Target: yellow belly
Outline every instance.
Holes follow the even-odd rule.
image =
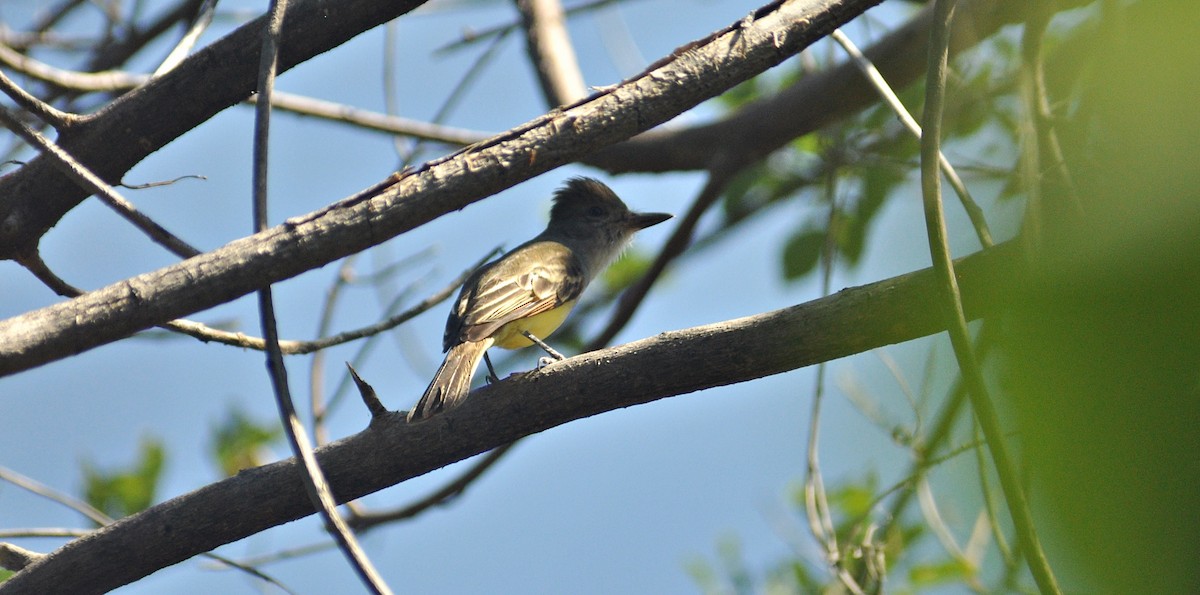
[[[543,341],[560,326],[575,305],[575,301],[569,301],[551,310],[530,317],[512,321],[499,328],[492,337],[495,339],[495,345],[506,349],[515,349],[534,345],[531,341],[521,333],[527,331]]]

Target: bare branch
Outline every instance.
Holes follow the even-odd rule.
[[[461,475],[424,497],[400,508],[393,510],[360,513],[351,515],[346,521],[357,530],[364,531],[383,524],[412,518],[425,511],[436,506],[445,505],[464,493],[469,486],[509,452],[516,442],[512,442],[492,450]]]
[[[46,103],[24,90],[0,71],[0,89],[20,106],[37,117],[44,122],[57,130],[62,130],[78,122],[80,117],[76,115],[61,111]]]
[[[693,127],[653,131],[616,146],[592,154],[583,161],[611,173],[709,170],[714,161],[725,162],[731,167],[757,162],[796,138],[854,114],[878,101],[878,94],[857,72],[854,64],[847,62],[833,68],[803,77],[800,81],[776,95],[748,104],[729,117],[716,122]],[[931,14],[928,8],[863,52],[894,87],[904,88],[924,74],[926,48],[929,37]],[[1041,5],[1041,0],[964,0],[959,8],[956,27],[951,40],[952,55],[973,46],[1005,25],[1022,21],[1030,7]],[[1060,0],[1054,8],[1062,10],[1086,4],[1091,0]]]
[[[7,543],[0,543],[0,568],[17,571],[22,569],[45,556],[45,554],[35,552]]]
[[[190,56],[172,70],[125,94],[58,139],[60,146],[103,179],[115,181],[144,158],[216,114],[250,96],[256,85],[255,68],[265,16],[247,23]],[[66,213],[90,194],[53,169],[49,161],[40,157],[0,181],[0,259],[29,248]],[[334,18],[323,0],[298,0],[289,12],[288,28],[294,33],[279,58],[281,72],[347,41],[362,32],[403,14],[424,3],[420,0],[381,2],[374,0],[341,0]],[[199,6],[198,0],[189,0],[182,5]],[[0,59],[7,53],[0,47]]]
[[[51,159],[52,166],[90,192],[96,194],[99,199],[156,242],[178,256],[185,258],[199,254],[199,251],[171,233],[139,210],[102,179],[78,161],[68,152],[25,125],[5,108],[0,105],[0,120],[6,127],[39,150],[45,156]]]
[[[566,27],[565,16],[559,0],[515,0],[521,14],[526,32],[527,50],[538,76],[544,96],[551,107],[576,102],[587,95],[587,89]]]
[[[62,304],[57,304],[0,322],[0,374],[9,374],[122,338],[137,331],[216,305],[370,247],[541,173],[580,158],[592,148],[616,143],[666,120],[704,100],[776,64],[804,48],[872,4],[874,0],[831,0],[828,4],[792,2],[774,6],[749,25],[736,24],[621,85],[575,105],[545,115],[497,137],[386,180],[350,198],[188,260],[117,283]],[[149,86],[185,70],[190,60]]]
[[[271,286],[266,286],[258,291],[259,314],[266,350],[267,368],[283,428],[294,456],[301,462],[303,483],[310,501],[324,520],[326,529],[366,587],[376,595],[391,595],[391,591],[361,547],[352,531],[338,513],[326,475],[314,455],[312,442],[296,412],[280,347]],[[261,232],[268,227],[268,192],[270,99],[274,90],[284,20],[289,0],[271,0],[268,25],[264,31],[259,69],[258,95],[265,101],[256,105],[253,147],[253,214],[255,232]]]
[[[348,501],[569,421],[662,398],[755,379],[945,330],[943,317],[935,302],[938,290],[932,270],[925,270],[847,290],[808,303],[741,319],[662,334],[626,345],[577,356],[529,374],[477,389],[463,405],[431,422],[408,425],[401,414],[390,414],[362,432],[316,451],[340,502]],[[126,584],[156,570],[268,528],[314,513],[301,487],[296,461],[288,460],[250,470],[130,516],[59,549],[0,585],[0,592],[100,592]],[[1024,274],[1013,245],[1003,245],[960,261],[956,267],[970,317],[988,315],[1004,304],[1000,289],[1018,284]],[[172,527],[169,539],[163,539],[161,527]]]
[[[273,108],[305,116],[313,116],[390,134],[407,136],[454,146],[465,146],[488,139],[490,133],[469,130],[439,125],[371,111],[317,99],[277,91],[272,97],[271,102]]]
[[[169,71],[179,64],[192,50],[199,38],[212,22],[215,11],[217,0],[203,0],[193,23],[185,34],[152,75],[157,76]]]
[[[863,73],[898,117],[904,126],[917,138],[921,138],[921,127],[905,107],[891,87],[873,64],[861,52],[848,36],[839,29],[831,34],[831,38],[841,45],[853,62]],[[982,247],[991,247],[994,243],[982,209],[971,195],[945,154],[939,151],[938,156],[940,169],[956,192],[975,229]]]

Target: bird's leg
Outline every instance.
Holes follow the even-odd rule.
[[[486,351],[485,350],[483,357],[488,370],[488,375],[485,376],[485,381],[488,385],[494,382],[499,382],[499,378],[495,371],[492,363]]]
[[[525,337],[549,354],[550,358],[539,358],[538,369],[556,361],[560,361],[566,359],[563,355],[552,348],[550,346],[527,330],[521,332]]]

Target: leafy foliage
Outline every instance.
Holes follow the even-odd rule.
[[[232,476],[241,470],[261,465],[265,462],[264,451],[266,446],[279,440],[282,436],[282,429],[275,425],[257,423],[240,409],[235,407],[229,410],[226,417],[213,431],[211,450],[224,476]]]
[[[155,438],[145,437],[140,444],[138,460],[126,470],[103,471],[87,461],[82,464],[85,484],[84,491],[84,499],[91,505],[112,517],[117,518],[135,513],[148,508],[153,502],[164,465],[165,453],[161,441]]]

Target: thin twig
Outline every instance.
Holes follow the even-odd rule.
[[[926,524],[933,532],[937,540],[952,559],[959,563],[968,573],[964,580],[975,592],[985,592],[983,585],[978,582],[978,566],[969,559],[953,535],[943,519],[937,506],[928,478],[924,477],[918,481],[916,489],[920,509],[922,513]]]
[[[1047,0],[1032,7],[1021,39],[1022,66],[1020,76],[1021,88],[1026,114],[1021,127],[1024,139],[1020,160],[1026,192],[1026,217],[1022,235],[1032,246],[1040,243],[1042,218],[1055,215],[1078,217],[1083,214],[1083,208],[1054,127],[1053,116],[1046,84],[1042,47],[1046,29],[1055,7],[1053,0]],[[1044,196],[1061,196],[1067,204],[1048,204],[1044,202]],[[1052,174],[1046,177],[1051,182],[1049,191],[1044,190],[1043,177],[1045,173]],[[1042,167],[1047,160],[1050,167]],[[1053,215],[1047,208],[1054,208]]]
[[[991,400],[972,348],[961,298],[948,245],[946,227],[942,205],[938,160],[951,26],[956,0],[936,0],[930,36],[924,117],[925,131],[921,139],[921,182],[927,233],[934,270],[940,282],[947,312],[948,330],[955,355],[967,385],[973,408],[987,441],[1016,530],[1019,541],[1028,552],[1028,566],[1042,593],[1061,593],[1040,543],[1024,491],[1008,451],[995,407]]]
[[[452,112],[466,94],[471,83],[475,81],[498,54],[503,44],[508,35],[500,35],[481,53],[463,74],[433,117],[431,121],[433,125],[440,125]],[[422,140],[418,140],[401,159],[401,169],[410,165],[417,159],[425,144]]]
[[[239,560],[239,563],[250,566],[260,566],[281,561],[310,555],[326,551],[337,546],[333,541],[323,541],[315,543],[284,549],[254,556],[250,556]]]
[[[823,548],[826,561],[833,569],[838,579],[848,591],[857,595],[863,595],[864,591],[857,581],[846,569],[828,501],[819,460],[820,417],[824,394],[825,380],[828,368],[823,362],[817,367],[809,421],[804,488],[805,508],[810,530],[814,537]],[[837,197],[836,170],[830,169],[824,186],[829,207],[825,239],[821,255],[821,296],[828,295],[831,288],[833,266],[836,259],[836,243],[834,231],[837,227],[838,208]]]
[[[441,290],[415,306],[398,315],[390,316],[387,320],[402,317],[406,320],[418,314],[428,310],[434,305],[450,297],[474,270],[481,266],[499,252],[500,248],[495,248],[482,258],[464,271]],[[348,374],[344,374],[327,405],[318,412],[323,416],[327,416],[339,403],[350,388],[352,381]],[[381,333],[376,332],[366,336],[367,340],[362,343],[349,361],[352,366],[361,367],[367,355],[372,349]],[[402,302],[402,296],[398,296],[385,312],[390,312]],[[335,337],[339,337],[348,333],[342,333]]]
[[[0,530],[0,539],[25,538],[54,538],[67,537],[72,538],[85,536],[93,532],[96,529],[81,529],[59,528],[39,527],[37,528],[13,528]]]
[[[280,350],[287,355],[304,355],[363,338],[369,338],[394,328],[425,312],[451,296],[474,269],[469,269],[443,287],[410,308],[370,325],[309,341],[291,340],[279,340]],[[177,319],[159,326],[162,328],[192,337],[204,342],[213,342],[242,348],[262,351],[267,348],[262,338],[239,332],[227,331],[187,319]],[[37,279],[63,297],[73,298],[83,294],[82,290],[71,285],[52,272],[37,253],[20,257],[18,262],[32,273]]]
[[[215,11],[217,0],[204,0],[192,24],[178,43],[154,72],[152,76],[157,77],[172,70],[187,57],[196,43],[212,22]]]
[[[20,488],[63,505],[82,514],[100,526],[111,524],[115,519],[87,503],[10,469],[0,466],[0,478]],[[81,537],[91,533],[91,530],[50,528],[10,530],[0,532],[0,538],[25,537]],[[277,586],[288,593],[293,593],[283,583],[251,566],[231,560],[210,552],[202,555],[209,558],[223,563]]]
[[[79,72],[57,68],[24,55],[4,44],[0,43],[0,61],[18,71],[58,87],[75,91],[88,92],[102,92],[128,90],[138,87],[150,79],[149,75],[135,74],[121,71]]]
[[[290,393],[276,326],[271,287],[267,286],[258,292],[260,316],[267,349],[267,365],[282,422],[294,455],[304,466],[304,484],[309,497],[327,524],[327,528],[362,581],[372,592],[381,595],[392,593],[362,550],[353,534],[337,512],[333,494],[314,454],[311,443],[297,414]],[[258,86],[258,94],[268,99],[256,105],[253,160],[254,229],[257,233],[268,228],[267,183],[270,101],[277,69],[279,49],[287,0],[272,0],[263,37]]]
[[[846,52],[854,63],[866,77],[908,130],[919,139],[922,133],[920,126],[907,109],[875,66],[839,28],[830,35]],[[938,160],[940,168],[955,191],[975,230],[981,245],[985,248],[993,247],[994,243],[983,210],[973,198],[953,166],[939,149]]]
[[[81,514],[101,526],[111,523],[113,519],[103,512],[87,503],[8,468],[0,467],[0,479],[20,488],[63,505]]]
[[[408,136],[455,146],[466,146],[489,138],[493,134],[451,127],[398,117],[295,94],[276,91],[271,98],[272,107],[299,115],[316,117],[384,133]],[[62,88],[78,91],[120,91],[139,87],[151,78],[147,75],[118,71],[91,73],[61,69],[25,56],[0,43],[0,62],[5,64],[24,74]],[[245,101],[252,104],[259,98],[256,94]],[[72,115],[81,121],[89,116]]]
[[[160,225],[141,212],[131,203],[122,197],[116,190],[59,146],[24,124],[7,109],[0,106],[0,121],[13,132],[34,146],[51,161],[52,165],[66,176],[84,188],[95,194],[99,199],[136,227],[141,230],[154,241],[178,256],[187,258],[200,254],[198,250],[172,234]]]
[[[424,497],[405,506],[392,511],[357,514],[347,519],[350,526],[360,531],[365,531],[378,525],[411,518],[430,508],[448,503],[461,494],[477,479],[490,468],[517,443],[513,442],[492,450],[461,475],[437,490]]]
[[[995,491],[989,478],[990,476],[985,454],[982,450],[977,450],[975,454],[976,460],[976,465],[979,470],[980,489],[987,521],[995,542],[1005,564],[1006,568],[1013,566],[1016,562],[1000,524],[998,509],[995,500]],[[977,442],[984,442],[978,424],[971,424]]]
[[[299,115],[317,117],[336,122],[350,124],[364,129],[404,136],[456,146],[466,146],[489,138],[493,134],[452,127],[395,116],[289,93],[277,92],[271,98],[272,107]],[[253,102],[258,97],[253,97],[249,100]]]
[[[75,9],[82,5],[87,4],[87,0],[63,0],[58,6],[48,7],[31,26],[31,30],[40,33],[44,33],[64,19]]]
[[[29,93],[19,86],[0,70],[0,90],[14,100],[19,106],[28,111],[53,128],[59,131],[67,129],[83,120],[80,116],[59,110]]]
[[[315,442],[320,445],[328,442],[327,427],[325,423],[326,411],[324,404],[324,372],[325,350],[315,352],[309,363],[309,400],[312,430]],[[325,337],[332,326],[337,302],[353,274],[353,268],[358,256],[354,254],[343,260],[333,282],[327,291],[318,321],[316,337]],[[349,362],[346,363],[358,385],[358,378]]]

